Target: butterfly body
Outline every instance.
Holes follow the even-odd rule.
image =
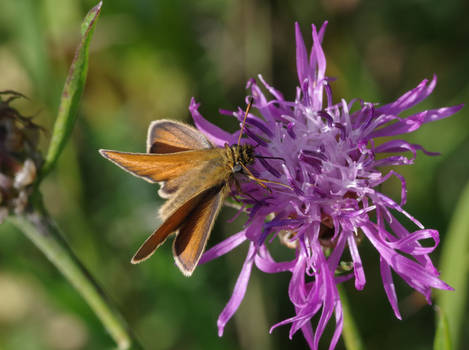
[[[245,167],[254,162],[254,151],[252,145],[226,145],[222,148],[215,147],[197,130],[187,125],[169,120],[160,120],[152,123],[149,128],[147,140],[147,153],[131,153],[106,150],[99,150],[102,155],[125,170],[150,182],[160,182],[159,196],[168,199],[158,212],[164,222],[142,245],[132,259],[132,264],[147,260],[172,232],[177,234],[173,244],[173,254],[177,265],[185,276],[191,276],[205,248],[209,235],[224,199],[229,191],[237,173],[251,172]]]

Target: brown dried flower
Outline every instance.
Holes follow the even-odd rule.
[[[32,192],[32,185],[36,178],[37,172],[42,163],[42,157],[37,148],[41,128],[33,122],[31,117],[24,117],[15,109],[10,106],[10,103],[17,98],[24,97],[22,94],[12,91],[0,91],[0,224],[9,213],[21,214],[27,206],[29,196]]]

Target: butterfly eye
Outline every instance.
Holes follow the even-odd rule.
[[[233,172],[236,173],[241,172],[242,170],[242,166],[239,164],[235,164],[232,169]]]

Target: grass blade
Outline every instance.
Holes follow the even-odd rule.
[[[436,291],[436,295],[437,303],[444,312],[446,316],[452,344],[455,349],[458,349],[459,340],[463,324],[466,307],[468,280],[467,256],[469,245],[469,183],[465,186],[452,218],[450,224],[442,249],[441,262],[440,261],[441,278],[455,289],[455,291]]]
[[[84,87],[86,81],[88,62],[89,45],[102,7],[102,2],[99,2],[96,6],[89,11],[82,24],[81,33],[82,35],[80,43],[76,50],[63,90],[56,121],[54,127],[51,140],[45,162],[40,175],[41,180],[51,171],[71,134],[76,119],[78,106]]]
[[[435,307],[437,314],[437,326],[433,350],[452,350],[451,339],[448,324],[448,320],[444,311],[440,307]]]
[[[349,304],[348,298],[346,294],[345,289],[340,285],[338,285],[338,288],[344,316],[344,326],[342,335],[344,340],[346,350],[364,350],[365,348],[359,332],[354,320]]]

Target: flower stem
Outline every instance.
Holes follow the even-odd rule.
[[[126,323],[120,314],[91,275],[73,252],[62,236],[58,228],[47,212],[42,204],[42,200],[36,198],[34,209],[22,215],[10,216],[8,220],[23,232],[47,257],[63,274],[82,296],[92,309],[117,344],[118,349],[127,350],[135,349],[136,350],[143,348],[130,331]]]
[[[342,286],[338,285],[338,288],[343,311],[344,319],[343,337],[346,349],[351,350],[364,350],[365,348],[357,327],[356,327],[349,305],[348,298],[344,289]]]

